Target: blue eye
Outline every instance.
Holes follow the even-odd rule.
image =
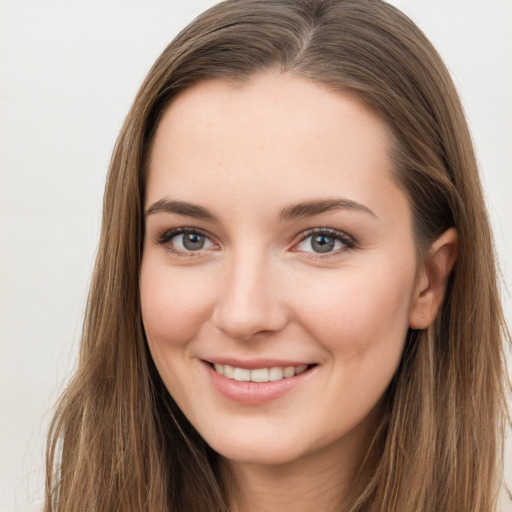
[[[181,228],[165,232],[158,240],[159,245],[167,245],[169,249],[177,253],[190,253],[208,249],[215,246],[214,244],[206,235],[195,229],[187,229]]]
[[[311,231],[301,240],[297,246],[297,250],[307,252],[311,252],[319,254],[325,254],[337,251],[344,248],[350,248],[354,246],[353,240],[344,233],[329,229]]]
[[[180,250],[195,251],[207,248],[214,244],[203,235],[198,233],[192,232],[177,235],[171,238],[171,242]]]

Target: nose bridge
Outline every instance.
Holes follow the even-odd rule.
[[[214,320],[217,327],[233,338],[241,340],[249,339],[254,335],[259,333],[276,331],[282,328],[286,322],[286,313],[278,285],[278,270],[267,253],[248,243],[246,246],[233,253],[227,264],[225,277],[220,285],[219,296],[214,314]]]

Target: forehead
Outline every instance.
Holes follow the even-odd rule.
[[[166,110],[157,129],[150,157],[146,203],[157,201],[165,194],[190,199],[191,190],[212,200],[211,193],[214,189],[226,202],[240,196],[248,200],[244,204],[257,206],[256,195],[268,203],[306,200],[315,196],[342,195],[350,199],[378,203],[383,184],[391,185],[393,172],[390,157],[391,136],[388,127],[352,96],[331,91],[321,84],[281,73],[265,73],[254,77],[247,83],[235,84],[214,80],[202,82],[181,92]]]

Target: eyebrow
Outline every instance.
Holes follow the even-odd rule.
[[[171,213],[196,218],[210,220],[216,220],[215,216],[211,211],[204,207],[187,202],[174,200],[161,199],[152,204],[145,212],[145,216],[157,213]]]
[[[376,214],[363,204],[344,198],[332,198],[330,199],[324,199],[307,201],[292,205],[287,206],[280,211],[277,219],[281,222],[285,222],[290,220],[311,217],[321,214],[337,210],[353,210],[365,213],[377,218]],[[216,216],[207,208],[188,202],[174,200],[162,199],[152,204],[145,212],[145,216],[157,213],[172,213],[184,216],[206,220],[217,221]]]
[[[355,201],[343,198],[334,198],[330,199],[326,199],[307,201],[285,207],[280,213],[278,217],[280,221],[285,221],[293,219],[312,217],[313,216],[337,210],[354,210],[366,213],[376,218],[378,217],[374,212],[364,205]]]

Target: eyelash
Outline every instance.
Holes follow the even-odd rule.
[[[159,245],[165,246],[168,251],[180,257],[197,257],[202,250],[194,251],[183,251],[169,244],[170,240],[175,237],[182,234],[190,234],[188,233],[197,234],[203,236],[209,240],[211,240],[211,236],[206,232],[198,228],[186,227],[178,228],[165,231],[159,236],[157,237],[156,242]]]
[[[324,235],[342,243],[342,247],[338,249],[324,253],[294,250],[292,249],[293,252],[304,252],[307,258],[316,260],[323,259],[337,255],[357,247],[357,241],[352,237],[343,232],[329,228],[311,228],[302,233],[299,240],[293,244],[295,247],[309,238],[315,235]],[[190,233],[201,235],[211,241],[211,235],[199,228],[185,227],[167,230],[157,237],[155,241],[158,245],[165,246],[168,251],[180,257],[196,257],[200,255],[201,249],[194,251],[184,251],[176,248],[169,244],[170,240],[179,235]]]
[[[302,233],[299,241],[294,246],[294,247],[315,235],[324,235],[342,243],[342,247],[341,248],[325,253],[312,252],[304,251],[309,259],[313,259],[315,260],[328,258],[340,254],[357,247],[356,240],[352,237],[343,232],[329,228],[313,228]]]

